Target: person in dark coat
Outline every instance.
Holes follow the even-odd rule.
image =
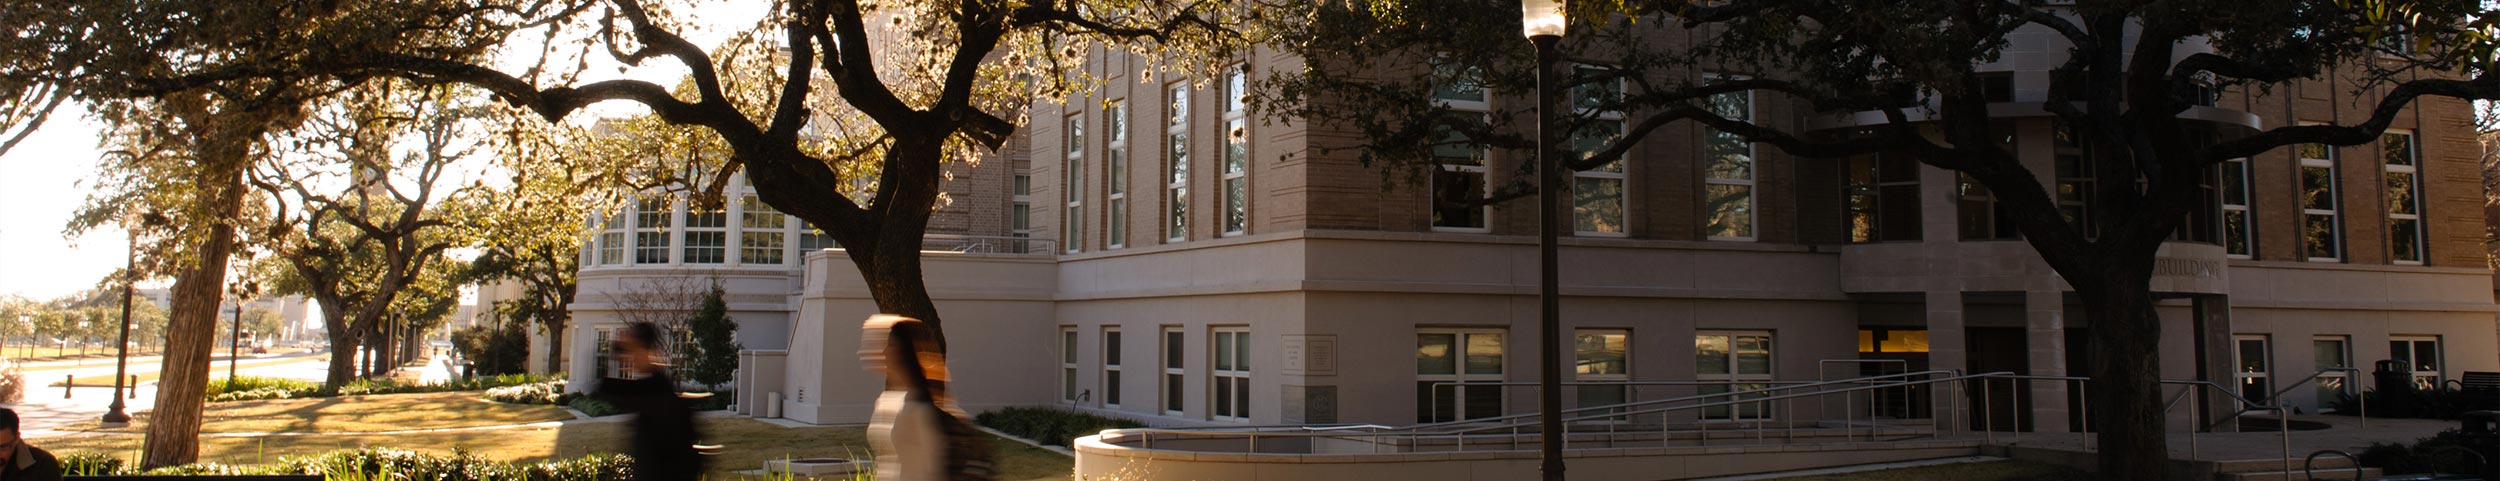
[[[668,373],[667,366],[659,362],[657,328],[651,323],[628,324],[613,342],[612,354],[625,377],[603,377],[591,395],[633,415],[632,451],[634,479],[638,481],[680,481],[697,479],[703,471],[702,460],[694,446],[697,435],[690,403],[678,395],[676,382]]]
[[[20,419],[14,411],[6,408],[0,408],[0,481],[58,481],[63,479],[64,468],[54,455],[45,450],[31,446],[20,435]]]

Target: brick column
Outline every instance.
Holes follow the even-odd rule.
[[[2065,313],[2063,292],[2056,290],[2033,290],[2026,293],[2026,319],[2030,374],[2037,376],[2065,376],[2068,371],[2066,366]],[[2024,398],[2033,416],[2033,430],[2037,432],[2069,432],[2067,421],[2069,413],[2068,393],[2073,390],[2072,383],[2060,381],[2034,380]]]
[[[1958,370],[1967,368],[1967,345],[1964,327],[1962,292],[1954,291],[1930,291],[1925,294],[1926,318],[1929,340],[1929,370]],[[1950,426],[1967,421],[1967,415],[1963,411],[1971,408],[1962,400],[1963,394],[1952,385],[1939,383],[1933,390],[1933,411]],[[1979,385],[1973,384],[1961,390],[1977,389]]]

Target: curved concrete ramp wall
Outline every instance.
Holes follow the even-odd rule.
[[[1106,443],[1100,435],[1077,439],[1076,479],[1135,481],[1374,481],[1408,479],[1509,481],[1538,478],[1539,453],[1530,450],[1363,454],[1245,453],[1210,445],[1182,446],[1177,449],[1146,449],[1121,443]],[[1573,449],[1566,453],[1568,477],[1580,481],[1653,481],[1753,474],[1863,464],[1971,456],[1980,452],[1976,441],[1928,440],[1920,441],[1818,443],[1811,444],[1598,449]],[[1285,444],[1284,449],[1309,451],[1308,444],[1298,447]],[[1182,450],[1193,448],[1219,448],[1214,450]]]

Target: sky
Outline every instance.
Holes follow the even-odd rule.
[[[0,158],[0,297],[15,295],[40,300],[63,296],[94,286],[97,281],[122,266],[128,242],[111,226],[70,238],[61,234],[64,226],[92,189],[91,181],[100,153],[101,126],[88,117],[83,107],[65,103],[39,131]],[[696,45],[714,45],[727,39],[734,28],[752,25],[764,12],[760,2],[693,0],[697,6],[686,10],[706,13],[693,29],[680,33]],[[595,55],[584,70],[583,83],[612,78],[631,78],[672,86],[688,71],[675,61],[646,61],[642,66],[626,68],[604,55]],[[570,120],[586,122],[588,117],[640,114],[640,107],[607,101]],[[523,48],[529,57],[501,59],[506,71],[515,72],[536,60],[536,48]],[[141,281],[140,287],[166,286],[171,280]]]
[[[0,296],[14,294],[41,300],[67,295],[90,287],[123,264],[128,241],[115,229],[108,227],[74,237],[65,237],[62,231],[72,214],[87,196],[100,152],[98,142],[100,127],[77,108],[64,108],[21,144],[0,159]]]

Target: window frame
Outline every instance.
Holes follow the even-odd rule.
[[[2352,368],[2353,355],[2351,335],[2313,335],[2313,366],[2320,368],[2313,392],[2320,394],[2327,392],[2330,384],[2337,387],[2333,388],[2339,395],[2345,393],[2355,393],[2351,373],[2346,371],[2326,371],[2322,368],[2331,367]],[[2343,362],[2337,366],[2326,366],[2318,363],[2314,356],[2316,345],[2329,342],[2337,343],[2339,353]],[[2332,404],[2339,399],[2320,397],[2316,402],[2317,411],[2323,413],[2336,411]]]
[[[739,254],[734,260],[738,266],[754,265],[777,266],[788,264],[789,225],[792,218],[777,211],[761,201],[759,196],[749,193],[741,196],[733,214],[738,220],[734,225],[739,243]],[[755,260],[766,254],[770,256],[769,262]],[[753,243],[749,240],[764,240],[763,244]]]
[[[1062,249],[1066,254],[1082,253],[1085,242],[1084,207],[1086,178],[1084,143],[1086,139],[1083,112],[1065,115],[1061,136],[1063,143],[1063,194],[1065,204],[1062,219]]]
[[[673,265],[678,257],[675,247],[677,243],[674,237],[676,228],[681,222],[677,218],[676,203],[671,196],[658,195],[637,199],[633,208],[634,225],[632,226],[634,243],[631,265]],[[655,217],[667,222],[656,227],[648,225],[643,221]],[[651,212],[654,203],[665,208],[665,212]],[[658,260],[646,261],[645,255],[655,253]],[[643,241],[654,240],[660,241],[655,245]]]
[[[2412,190],[2408,198],[2411,213],[2399,213],[2396,205],[2390,205],[2388,211],[2388,257],[2392,265],[2423,266],[2427,259],[2427,224],[2423,218],[2423,177],[2420,173],[2420,138],[2410,130],[2390,128],[2381,135],[2382,175],[2388,179],[2401,175],[2409,177],[2408,188]],[[2396,244],[2404,239],[2396,239],[2395,224],[2400,221],[2409,221],[2414,225],[2410,242],[2414,258],[2409,260],[2397,257]],[[2386,143],[2389,138],[2402,136],[2407,140],[2404,147],[2407,163],[2399,165],[2387,156],[2390,150]],[[2382,190],[2382,197],[2389,193]]]
[[[2252,172],[2248,158],[2226,159],[2219,167],[2226,180],[2229,173],[2237,171],[2239,180],[2238,185],[2223,185],[2218,203],[2221,216],[2218,223],[2221,230],[2220,237],[2227,259],[2252,259],[2258,248],[2253,207],[2254,199]],[[2231,203],[2229,193],[2232,188],[2237,188],[2242,197],[2241,203]],[[2243,252],[2231,253],[2232,241],[2235,235],[2240,239]],[[2235,231],[2230,220],[2236,212],[2241,221]]]
[[[1105,140],[1105,206],[1106,250],[1126,248],[1127,226],[1127,155],[1128,105],[1124,99],[1114,99],[1104,110],[1106,124],[1104,136]]]
[[[1492,185],[1488,167],[1490,160],[1489,149],[1479,146],[1469,146],[1472,164],[1444,162],[1445,157],[1432,153],[1432,174],[1427,176],[1425,216],[1429,231],[1453,233],[1490,233],[1494,224],[1493,210],[1490,205],[1479,206],[1474,218],[1478,220],[1479,227],[1443,226],[1436,218],[1440,212],[1439,177],[1444,171],[1478,179],[1477,192],[1490,192]],[[1492,92],[1484,87],[1482,69],[1469,68],[1455,72],[1446,70],[1454,67],[1446,63],[1435,63],[1434,80],[1443,82],[1434,84],[1429,100],[1434,107],[1457,112],[1477,114],[1482,124],[1489,125],[1492,119],[1491,97]],[[1475,94],[1473,98],[1444,97],[1441,87],[1453,85],[1473,88]],[[1436,137],[1432,142],[1441,142]]]
[[[1698,329],[1693,332],[1696,343],[1705,337],[1725,337],[1727,342],[1726,359],[1727,372],[1723,373],[1702,373],[1698,361],[1694,367],[1695,371],[1694,380],[1698,382],[1718,382],[1720,387],[1732,392],[1740,385],[1765,385],[1776,380],[1778,364],[1778,337],[1775,330],[1745,329]],[[1772,420],[1772,410],[1757,403],[1752,414],[1746,414],[1747,409],[1742,403],[1714,409],[1704,409],[1700,416],[1704,422],[1756,422]],[[1745,354],[1739,347],[1740,337],[1759,337],[1763,339],[1766,372],[1759,374],[1743,373],[1741,358]],[[1696,395],[1712,393],[1700,392],[1711,387],[1706,385],[1696,387]],[[1700,352],[1696,349],[1695,354],[1698,359]]]
[[[680,232],[679,263],[689,265],[727,265],[731,259],[729,239],[732,216],[725,202],[718,209],[700,210],[693,201],[681,202],[679,228]],[[697,219],[704,219],[716,215],[719,222],[701,226],[697,225]],[[702,245],[697,244],[697,237],[717,239]],[[698,255],[698,251],[709,253],[709,257]]]
[[[1627,173],[1629,152],[1626,156],[1600,168],[1572,171],[1573,182],[1570,188],[1573,193],[1573,236],[1590,237],[1629,237],[1631,215],[1629,198],[1632,194]],[[1619,230],[1611,232],[1580,229],[1582,213],[1578,207],[1582,181],[1595,182],[1614,182],[1618,196],[1614,200],[1616,217],[1613,223]],[[1629,127],[1622,109],[1601,109],[1607,101],[1600,100],[1597,105],[1588,105],[1575,88],[1570,103],[1576,116],[1598,122],[1612,122],[1615,126],[1615,131],[1607,143],[1620,142],[1627,138]],[[1628,91],[1629,82],[1619,77],[1611,80],[1613,93],[1619,97]],[[1573,66],[1575,77],[1581,72],[1610,70],[1605,66],[1583,64]],[[1592,152],[1574,152],[1584,157]]]
[[[1245,325],[1215,326],[1210,328],[1210,374],[1208,416],[1211,421],[1248,422],[1251,416],[1248,410],[1254,372],[1249,362],[1251,351],[1243,348],[1250,339],[1250,328]],[[1216,348],[1223,345],[1227,337],[1231,337],[1233,358],[1229,364],[1220,359],[1225,350]],[[1229,393],[1233,396],[1218,396],[1222,393]]]
[[[1175,81],[1167,84],[1165,89],[1166,127],[1164,133],[1165,147],[1160,155],[1165,166],[1166,181],[1163,190],[1166,206],[1161,223],[1166,243],[1179,243],[1188,241],[1190,205],[1189,193],[1191,182],[1190,128],[1193,116],[1189,113],[1191,88],[1187,81]]]
[[[1097,380],[1101,394],[1099,405],[1106,408],[1117,408],[1121,407],[1122,355],[1125,340],[1119,326],[1103,326],[1098,333],[1102,378]]]
[[[1181,416],[1185,414],[1186,398],[1187,367],[1186,362],[1189,358],[1186,354],[1187,342],[1186,329],[1180,326],[1166,325],[1159,330],[1159,340],[1162,344],[1162,357],[1157,360],[1161,367],[1158,397],[1163,401],[1159,408],[1163,414],[1171,416]]]
[[[1760,240],[1760,195],[1759,184],[1761,157],[1757,142],[1742,142],[1747,162],[1745,178],[1739,179],[1714,177],[1709,168],[1712,137],[1714,129],[1705,128],[1699,131],[1703,138],[1695,144],[1702,149],[1696,163],[1704,183],[1701,190],[1702,229],[1706,240],[1721,241],[1750,242]],[[1710,200],[1712,186],[1742,187],[1745,191],[1744,236],[1723,236],[1714,231],[1708,224],[1716,215]],[[1753,122],[1761,115],[1755,90],[1716,94],[1709,96],[1742,95],[1745,103],[1744,122]],[[1722,81],[1745,80],[1747,76],[1713,73],[1704,73],[1705,84]]]
[[[1080,345],[1078,339],[1078,330],[1076,326],[1064,325],[1059,328],[1062,376],[1060,380],[1062,396],[1059,402],[1072,405],[1080,402],[1078,377]]]
[[[2348,256],[2342,217],[2340,213],[2342,207],[2340,173],[2340,168],[2336,165],[2340,154],[2334,146],[2322,144],[2294,144],[2291,150],[2295,160],[2294,185],[2296,189],[2296,203],[2301,209],[2301,257],[2305,262],[2342,263]],[[2307,184],[2307,169],[2322,168],[2326,170],[2327,188],[2324,194],[2329,201],[2329,208],[2323,209],[2312,208],[2306,200],[2310,190]],[[2334,253],[2330,256],[2313,255],[2316,248],[2308,237],[2307,232],[2312,216],[2325,216],[2331,228],[2328,235],[2333,244],[2329,247]],[[2323,158],[2310,157],[2303,146],[2314,145],[2325,154]],[[2317,125],[2317,122],[2301,122],[2300,125]]]
[[[1476,418],[1468,416],[1468,406],[1464,383],[1501,383],[1506,381],[1507,365],[1510,360],[1510,336],[1507,329],[1496,327],[1418,327],[1415,332],[1419,350],[1423,335],[1452,335],[1450,358],[1452,374],[1426,374],[1418,370],[1415,374],[1415,381],[1431,391],[1423,393],[1426,397],[1416,400],[1418,421],[1423,423],[1460,421]],[[1488,373],[1476,373],[1467,371],[1466,349],[1469,339],[1477,335],[1491,335],[1499,337],[1503,359],[1500,372]],[[1445,386],[1452,391],[1452,404],[1446,406],[1452,415],[1449,419],[1440,418],[1436,400],[1439,389],[1429,387],[1431,383],[1459,383]],[[1498,385],[1480,387],[1494,391],[1495,412],[1490,417],[1499,417],[1508,406],[1507,389]]]
[[[1586,327],[1573,329],[1574,355],[1573,381],[1582,383],[1597,382],[1630,382],[1633,369],[1637,365],[1632,352],[1632,328]],[[1590,374],[1582,372],[1579,366],[1589,361],[1581,356],[1577,348],[1580,338],[1590,335],[1604,336],[1609,335],[1621,336],[1623,347],[1620,357],[1622,372]],[[1632,385],[1619,385],[1620,397],[1607,403],[1595,405],[1607,405],[1628,403],[1637,397]],[[1574,406],[1578,408],[1590,407],[1587,389],[1592,386],[1583,385],[1573,391],[1575,398]],[[1629,417],[1611,419],[1603,422],[1629,422]]]
[[[2418,388],[2437,388],[2444,383],[2445,364],[2444,359],[2448,351],[2444,343],[2444,337],[2437,335],[2400,335],[2388,336],[2391,347],[2389,359],[2396,359],[2394,345],[2398,343],[2405,343],[2406,360],[2409,376]],[[2423,365],[2415,358],[2420,354],[2419,348],[2423,343],[2428,343],[2434,348],[2433,359],[2430,366],[2434,369],[2426,370],[2418,369]]]
[[[2271,341],[2271,335],[2262,333],[2237,333],[2232,335],[2233,385],[2238,388],[2242,398],[2255,402],[2264,403],[2270,402],[2275,389],[2276,364],[2275,347]],[[2261,351],[2257,360],[2261,369],[2251,370],[2247,363],[2247,342],[2257,342]],[[2257,382],[2259,391],[2263,395],[2252,398],[2248,388],[2251,382]]]
[[[1223,151],[1221,157],[1219,205],[1223,209],[1219,237],[1239,236],[1247,233],[1250,222],[1250,195],[1248,173],[1251,161],[1249,135],[1249,127],[1246,121],[1246,65],[1235,65],[1223,75],[1222,92]]]

